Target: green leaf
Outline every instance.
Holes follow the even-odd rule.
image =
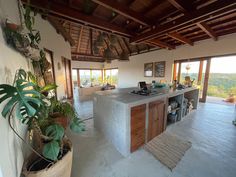
[[[57,160],[58,154],[59,156],[60,147],[58,142],[56,141],[52,141],[44,145],[43,150],[43,156],[46,157],[46,158],[54,161]]]
[[[70,128],[73,132],[77,133],[81,133],[81,132],[85,131],[85,125],[81,120],[77,119],[73,119],[73,122],[72,120],[70,124]]]
[[[57,86],[56,84],[49,84],[41,88],[40,89],[41,94],[43,92],[47,92],[53,90],[54,90],[58,87]]]
[[[15,104],[19,104],[16,108],[17,116],[18,114],[19,119],[24,119],[32,117],[36,114],[40,107],[43,103],[41,100],[41,93],[34,89],[35,84],[31,82],[27,82],[25,79],[27,76],[25,71],[21,69],[19,69],[16,76],[17,79],[15,83],[15,87],[7,84],[0,84],[0,103],[4,102],[2,101],[7,101],[2,111],[3,118],[4,117],[8,116],[7,115],[11,110]],[[24,108],[24,113],[20,110]],[[26,122],[28,121],[23,121]]]
[[[55,140],[61,140],[63,138],[64,134],[64,128],[61,126],[57,124],[53,124],[55,125],[52,125],[48,127],[47,128],[45,132],[46,136],[48,136],[54,139]]]

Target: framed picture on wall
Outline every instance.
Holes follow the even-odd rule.
[[[153,75],[153,63],[145,63],[144,66],[144,77],[152,77]]]
[[[161,61],[159,62],[155,62],[154,67],[154,71],[155,77],[165,77],[165,68],[166,62],[165,61]]]

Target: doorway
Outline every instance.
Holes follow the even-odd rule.
[[[211,62],[211,58],[199,58],[201,59],[177,60],[174,62],[173,75],[173,80],[177,80],[179,83],[183,83],[185,79],[185,76],[190,76],[191,80],[194,81],[192,85],[198,88],[199,88],[199,101],[202,102],[206,102],[208,86],[209,75],[210,71]]]
[[[233,56],[213,57],[211,60],[211,68],[209,77],[209,81],[207,95],[207,102],[228,105],[233,105],[234,102],[235,104],[236,98],[236,72],[235,68],[236,64],[236,55],[231,55]]]
[[[65,81],[65,94],[67,99],[72,99],[73,97],[72,79],[72,73],[71,64],[71,60],[67,59],[63,57],[62,59],[63,67],[64,65]]]

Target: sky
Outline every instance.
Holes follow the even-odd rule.
[[[210,73],[236,73],[236,56],[228,56],[226,57],[220,57],[212,58],[211,64]],[[189,73],[198,73],[199,67],[199,62],[192,62],[188,63],[183,63],[181,67],[185,69],[187,65],[190,65],[190,69]],[[204,71],[205,71],[206,64],[204,64],[203,72]],[[183,70],[184,73],[187,70]]]

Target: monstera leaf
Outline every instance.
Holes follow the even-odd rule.
[[[46,158],[54,161],[57,160],[59,152],[60,152],[60,146],[58,142],[54,140],[44,145],[43,150],[43,156],[46,157]]]
[[[71,121],[70,126],[70,128],[73,132],[78,133],[85,131],[85,124],[79,119],[75,118]]]
[[[15,86],[13,86],[6,84],[1,84],[0,87],[0,105],[3,101],[7,101],[2,111],[2,117],[6,117],[16,103],[17,106],[16,109],[17,117],[24,120],[30,117],[33,117],[36,113],[38,108],[43,104],[41,100],[40,99],[41,95],[38,91],[34,90],[34,84],[23,79],[24,78],[24,74],[23,72],[23,77],[19,78],[18,79],[15,84]]]
[[[53,124],[55,125],[51,125],[48,127],[47,128],[45,132],[47,136],[53,138],[55,140],[61,140],[63,138],[64,134],[64,128],[61,126],[57,124]]]

